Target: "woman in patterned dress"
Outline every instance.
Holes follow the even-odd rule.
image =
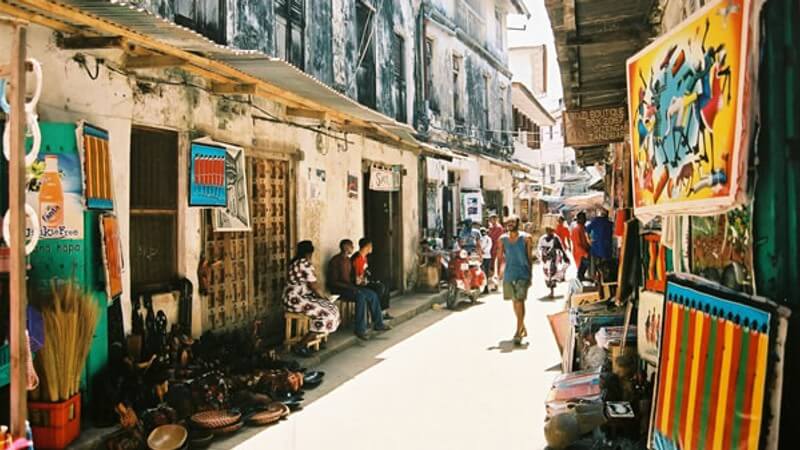
[[[321,293],[313,266],[310,261],[314,248],[311,241],[300,241],[297,246],[297,254],[290,264],[288,270],[287,286],[284,292],[284,305],[287,311],[298,313],[308,316],[310,320],[309,326],[310,330],[309,334],[305,336],[299,347],[301,352],[306,348],[303,344],[313,339],[319,334],[325,334],[334,332],[340,324],[340,313],[336,305],[330,301]]]

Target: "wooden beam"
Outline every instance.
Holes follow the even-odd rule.
[[[220,83],[216,82],[212,84],[212,89],[215,93],[224,94],[255,94],[257,89],[256,90],[256,85],[251,83],[247,84],[235,83]]]
[[[76,35],[58,39],[57,44],[61,49],[78,50],[94,49],[117,48],[122,48],[125,42],[124,38],[117,36],[96,36]]]
[[[155,55],[141,56],[130,56],[125,58],[125,65],[126,69],[141,69],[160,68],[181,66],[185,64],[185,60],[179,57],[168,55]]]
[[[0,2],[0,12],[22,19],[35,24],[40,25],[59,31],[72,34],[74,33],[78,33],[80,30],[62,22],[45,17],[39,14],[35,14],[3,2]]]
[[[327,120],[328,116],[327,112],[321,111],[302,108],[288,107],[285,113],[289,116],[306,118],[319,120],[323,121]]]
[[[25,122],[24,118],[25,96],[26,27],[15,24],[11,44],[11,52],[9,91],[9,101],[12,113],[9,120],[10,134],[9,195],[10,227],[10,247],[9,264],[10,274],[9,287],[10,309],[9,321],[10,365],[10,422],[12,434],[17,438],[26,436],[27,404],[27,349],[26,326],[27,303],[26,290],[25,240],[26,230],[25,201]]]

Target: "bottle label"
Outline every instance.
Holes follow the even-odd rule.
[[[44,225],[54,227],[60,225],[62,221],[63,213],[62,205],[54,202],[55,203],[45,203],[41,205],[42,215],[42,221]]]

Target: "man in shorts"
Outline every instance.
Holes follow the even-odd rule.
[[[519,217],[511,215],[505,219],[506,233],[499,238],[498,257],[500,264],[499,276],[503,282],[503,291],[504,299],[512,301],[517,323],[516,330],[513,340],[515,345],[520,345],[523,337],[527,336],[524,320],[525,314],[525,302],[531,284],[534,246],[532,236],[519,230],[520,222]]]

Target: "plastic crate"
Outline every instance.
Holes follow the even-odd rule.
[[[3,344],[0,348],[0,388],[10,383],[10,349],[9,344]]]
[[[66,401],[57,403],[28,402],[29,415],[34,441],[37,448],[46,449],[64,449],[80,435],[81,411],[81,398],[79,393]]]

